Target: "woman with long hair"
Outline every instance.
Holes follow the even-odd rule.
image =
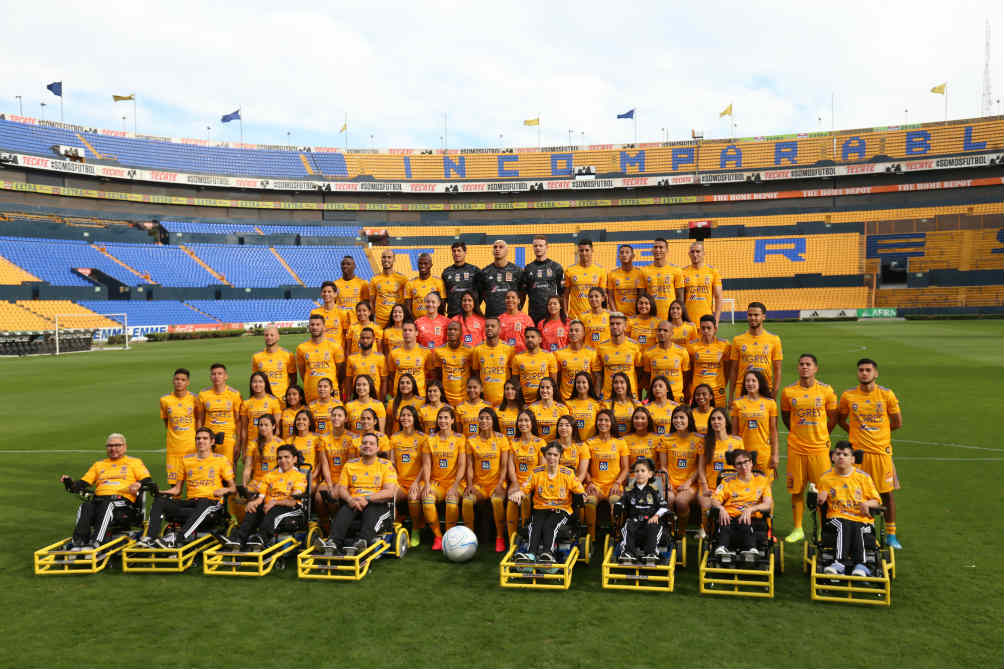
[[[436,418],[437,429],[436,433],[427,437],[427,447],[423,454],[423,469],[424,491],[422,501],[426,523],[435,535],[432,550],[442,550],[442,535],[436,503],[445,501],[445,522],[447,531],[456,525],[459,517],[459,506],[467,472],[465,448],[466,441],[463,435],[455,431],[456,419],[453,408],[447,405],[439,409]]]
[[[573,379],[572,388],[573,394],[565,403],[575,421],[575,425],[582,440],[587,440],[595,435],[595,420],[597,415],[604,407],[598,397],[594,387],[592,374],[585,372],[578,372]]]
[[[557,385],[551,377],[544,377],[540,379],[538,390],[538,399],[527,407],[535,416],[539,436],[547,441],[553,439],[555,426],[559,417],[570,413],[568,407],[555,400]]]
[[[646,406],[653,419],[654,431],[660,435],[668,434],[671,430],[671,417],[673,410],[680,404],[673,399],[671,384],[666,376],[658,375],[651,381],[648,394],[649,400]]]
[[[479,377],[472,377],[466,382],[464,399],[455,408],[459,424],[458,431],[468,439],[478,433],[478,415],[481,410],[491,406],[482,399],[482,385]]]
[[[516,424],[518,415],[523,409],[525,404],[520,386],[513,379],[509,379],[504,383],[503,398],[496,413],[499,419],[502,433],[510,440],[517,437]]]
[[[413,322],[410,314],[407,308],[404,304],[398,303],[391,308],[387,323],[383,325],[383,353],[389,357],[390,351],[403,345],[403,336],[402,327],[405,322]]]
[[[437,425],[437,416],[440,409],[445,406],[448,406],[445,401],[445,393],[442,384],[437,380],[432,380],[427,384],[424,402],[416,407],[425,433],[430,435],[435,433]]]
[[[355,306],[355,321],[346,331],[345,338],[346,356],[360,352],[359,341],[360,335],[363,329],[369,327],[373,332],[373,352],[380,352],[384,351],[384,330],[372,320],[372,308],[368,302],[362,301]]]
[[[364,409],[372,409],[377,417],[377,429],[382,432],[385,428],[386,416],[386,409],[383,403],[373,396],[375,388],[373,380],[368,374],[356,375],[352,398],[345,406],[349,417],[349,424],[354,431],[359,432],[359,418]]]
[[[511,451],[509,441],[501,434],[496,414],[490,406],[484,406],[477,415],[477,434],[468,437],[466,446],[467,466],[466,487],[463,498],[463,515],[465,526],[475,531],[476,504],[490,501],[496,532],[495,549],[497,553],[505,551],[505,536],[506,528],[505,509],[508,475],[508,462]]]
[[[277,465],[276,456],[277,449],[283,443],[276,434],[277,421],[272,414],[264,414],[259,417],[257,434],[254,442],[249,443],[245,450],[245,464],[243,472],[243,485],[249,489],[256,491],[267,474],[275,469]]]
[[[670,304],[668,313],[671,330],[670,338],[672,342],[685,348],[691,340],[697,339],[700,335],[696,325],[688,320],[684,304],[677,300],[673,300]]]
[[[277,398],[272,396],[270,383],[265,373],[258,371],[250,374],[249,387],[249,397],[241,403],[240,414],[241,421],[240,430],[241,438],[240,443],[249,444],[256,441],[258,430],[257,425],[261,416],[270,415],[273,419],[274,431],[277,435],[282,411],[281,406]]]
[[[712,411],[715,407],[714,395],[711,386],[702,382],[694,388],[691,405],[691,409],[697,432],[703,434],[707,433],[708,427],[708,420]]]
[[[629,453],[629,465],[633,467],[633,463],[640,458],[650,458],[654,462],[658,462],[658,452],[663,438],[655,431],[655,424],[652,416],[644,406],[640,406],[635,409],[631,419],[632,430],[623,437]]]
[[[426,436],[420,429],[421,422],[417,409],[410,405],[404,405],[401,409],[396,421],[401,429],[390,437],[391,454],[389,458],[394,465],[398,476],[399,499],[405,500],[412,523],[412,529],[410,541],[413,548],[420,544],[420,530],[426,525],[422,507],[422,495],[424,491],[424,485],[422,473],[423,465],[423,453],[427,444]]]
[[[614,416],[610,409],[603,409],[596,417],[596,435],[586,442],[590,455],[589,477],[585,490],[585,516],[591,538],[596,541],[596,524],[598,504],[605,501],[609,504],[611,512],[622,494],[625,481],[629,473],[628,450],[624,440],[617,437],[614,431]]]
[[[590,310],[579,315],[579,319],[584,324],[586,333],[585,346],[595,349],[610,340],[610,332],[609,313],[605,308],[605,294],[602,289],[595,286],[589,289],[587,298]]]
[[[636,300],[636,314],[628,320],[626,331],[628,337],[635,341],[643,351],[655,347],[657,343],[656,332],[659,321],[654,312],[654,304],[653,299],[649,294],[641,293]]]
[[[555,437],[550,443],[558,443],[562,448],[562,453],[559,464],[572,470],[580,481],[584,481],[588,474],[590,458],[588,447],[582,441],[574,420],[571,415],[563,415],[558,418],[555,428]],[[541,455],[540,464],[546,464]]]
[[[317,388],[318,398],[308,404],[308,408],[315,418],[316,431],[323,436],[328,437],[331,431],[330,411],[337,406],[343,406],[341,402],[333,398],[334,385],[330,379],[326,377],[321,379],[317,383]]]
[[[421,407],[424,402],[422,397],[417,394],[417,384],[413,375],[409,373],[404,373],[399,377],[393,400],[389,411],[392,421],[398,416],[402,407],[407,406]],[[398,426],[393,425],[389,428],[393,430]],[[438,389],[442,390],[441,385]]]
[[[472,291],[466,291],[461,295],[460,302],[461,311],[450,319],[461,324],[461,345],[472,349],[482,343],[485,338],[485,318]]]
[[[429,349],[438,348],[446,343],[446,331],[450,320],[445,315],[445,305],[438,292],[434,291],[425,296],[424,303],[426,314],[415,320],[417,331],[417,341],[420,347]]]
[[[629,377],[623,372],[618,372],[613,375],[611,382],[611,397],[605,406],[611,411],[614,422],[614,435],[620,437],[627,433],[629,424],[635,408],[640,404],[633,394]]]
[[[280,418],[280,431],[282,438],[290,438],[294,433],[294,420],[297,413],[302,409],[306,408],[305,399],[305,395],[302,387],[296,384],[292,384],[287,389],[285,396],[285,406]]]
[[[778,447],[778,417],[777,406],[763,372],[756,370],[750,370],[743,375],[743,390],[741,396],[734,400],[730,411],[732,424],[738,436],[742,437],[745,449],[755,455],[754,466],[756,470],[766,473],[770,470],[771,481],[776,477],[779,458]]]
[[[699,463],[700,455],[703,451],[703,440],[694,428],[693,418],[687,405],[680,405],[673,410],[671,432],[664,437],[660,457],[660,467],[669,473],[669,488],[666,492],[666,500],[672,509],[674,505],[679,522],[677,532],[681,537],[689,522],[690,506],[699,491]]]
[[[566,347],[568,343],[569,320],[562,306],[560,296],[550,296],[546,304],[546,317],[539,322],[537,326],[541,333],[542,339],[541,348],[552,353]]]
[[[698,499],[705,522],[701,530],[706,535],[710,528],[707,519],[707,513],[711,506],[711,497],[719,482],[719,478],[735,471],[726,459],[726,452],[743,448],[742,438],[730,434],[731,428],[726,412],[720,408],[712,408],[708,420],[708,428],[704,438],[704,445],[699,458],[699,482],[700,492]]]
[[[505,311],[498,316],[500,327],[499,339],[514,349],[514,354],[526,352],[525,335],[526,329],[534,326],[532,319],[526,314],[520,311],[520,301],[519,292],[510,289],[505,296]]]
[[[516,421],[516,437],[510,440],[511,454],[509,460],[509,490],[519,490],[529,478],[539,461],[541,447],[545,445],[545,441],[538,436],[535,418],[532,412],[524,408],[518,414]],[[522,505],[516,504],[510,501],[507,507],[507,523],[508,533],[510,537],[516,532],[521,518],[525,522],[529,519],[530,507],[528,503]]]

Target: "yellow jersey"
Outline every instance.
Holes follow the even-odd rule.
[[[634,341],[644,350],[654,347],[658,343],[656,335],[657,327],[661,319],[651,316],[643,318],[636,316],[627,320],[626,329],[626,333],[628,337]]]
[[[556,402],[552,402],[551,406],[545,407],[540,401],[536,401],[527,406],[527,410],[533,413],[536,419],[539,436],[547,441],[549,441],[557,437],[555,429],[558,418],[564,415],[569,415],[569,409],[563,404]]]
[[[193,455],[185,456],[181,470],[181,477],[178,483],[185,482],[187,499],[214,499],[214,492],[225,487],[224,482],[234,482],[234,474],[230,459],[223,455],[214,453],[204,458]]]
[[[827,518],[840,518],[864,524],[873,524],[874,520],[871,514],[865,514],[861,512],[860,503],[866,501],[876,501],[881,503],[881,497],[871,477],[867,472],[854,468],[847,475],[842,475],[831,468],[822,474],[818,486],[818,490],[827,492],[826,508],[827,512]]]
[[[350,357],[360,352],[359,341],[363,328],[370,328],[373,332],[374,339],[371,353],[378,353],[383,350],[384,330],[379,326],[373,323],[363,324],[355,321],[347,330],[345,336],[345,348]]]
[[[638,387],[636,368],[644,363],[640,347],[634,342],[626,338],[619,344],[615,344],[611,341],[597,347],[597,353],[598,361],[603,371],[603,379],[602,398],[608,398],[612,396],[611,389],[612,379],[615,374],[620,373],[626,374],[630,382],[630,392],[640,397],[640,391]]]
[[[516,423],[519,412],[515,407],[509,407],[506,409],[497,409],[497,414],[502,432],[510,440],[515,439],[516,435]]]
[[[645,276],[641,269],[634,267],[628,272],[619,267],[608,273],[607,284],[608,305],[612,311],[619,311],[629,317],[636,314],[636,300],[639,293],[644,291],[646,283]]]
[[[463,401],[467,383],[470,379],[474,354],[473,350],[464,346],[460,346],[455,349],[445,345],[432,350],[432,364],[440,368],[445,398],[448,403],[455,406]]]
[[[597,414],[604,408],[603,405],[590,397],[584,400],[576,399],[570,399],[565,402],[579,432],[579,436],[583,441],[587,440],[596,434],[595,423]]]
[[[308,404],[308,408],[314,417],[316,432],[328,438],[332,433],[332,428],[330,414],[331,409],[337,406],[343,406],[341,402],[336,400],[330,400],[324,403],[320,400],[314,400]]]
[[[430,481],[434,481],[448,487],[453,485],[458,478],[458,460],[466,445],[466,441],[464,435],[454,432],[447,439],[437,434],[427,437],[425,451],[430,456]]]
[[[344,335],[349,323],[349,315],[345,308],[344,308],[336,302],[334,308],[328,309],[322,306],[314,309],[310,312],[310,316],[320,315],[324,320],[325,324],[324,333],[324,339],[333,345],[343,349],[344,347]]]
[[[680,403],[670,400],[661,406],[652,401],[643,406],[648,410],[654,424],[653,431],[661,436],[668,434],[671,430],[671,421],[672,413]]]
[[[621,457],[629,457],[629,451],[624,439],[614,438],[603,440],[598,436],[594,436],[585,442],[590,454],[590,480],[600,486],[606,486],[615,482],[621,472]]]
[[[479,434],[467,438],[466,449],[467,459],[472,463],[474,483],[484,490],[493,490],[505,475],[503,468],[505,460],[505,453],[510,451],[509,441],[501,434],[497,433],[486,439]]]
[[[466,400],[458,404],[455,408],[458,424],[454,427],[455,431],[459,432],[467,438],[470,438],[478,433],[478,415],[482,409],[491,407],[487,403],[480,399],[473,403]]]
[[[418,411],[423,424],[424,431],[428,434],[433,434],[437,429],[436,419],[440,409],[449,405],[444,403],[439,406],[435,406],[428,404],[423,404],[416,407]],[[402,402],[402,407],[406,404]]]
[[[284,442],[274,436],[270,441],[264,444],[260,448],[256,442],[248,442],[245,448],[245,467],[252,467],[252,481],[261,482],[270,471],[277,470],[277,450]]]
[[[427,315],[424,304],[425,297],[432,292],[437,292],[442,300],[446,300],[446,292],[444,284],[441,278],[430,275],[429,279],[422,279],[417,276],[407,281],[404,287],[403,296],[405,303],[409,305],[412,316],[416,319]]]
[[[717,487],[713,497],[724,507],[730,518],[738,517],[746,507],[760,504],[768,501],[773,502],[769,478],[754,471],[749,481],[744,481],[737,476],[724,479]]]
[[[393,271],[389,274],[380,273],[375,275],[370,282],[370,298],[374,305],[374,311],[373,320],[378,323],[384,323],[388,322],[391,310],[395,304],[404,303],[404,287],[407,282],[407,278],[399,273]]]
[[[95,496],[121,496],[135,502],[137,496],[128,490],[131,485],[150,477],[150,473],[141,459],[124,455],[116,460],[112,460],[108,458],[95,462],[80,479],[95,487]]]
[[[585,267],[577,263],[565,269],[564,278],[565,285],[568,295],[568,305],[567,312],[569,319],[576,319],[590,310],[588,299],[588,293],[591,288],[597,287],[605,291],[607,284],[607,271],[595,264]]]
[[[332,395],[335,399],[340,399],[340,391],[338,381],[337,366],[345,360],[342,347],[323,339],[319,344],[309,340],[300,344],[296,350],[297,365],[303,379],[305,397],[308,402],[317,399],[317,384],[323,378],[328,378],[333,384]]]
[[[583,459],[589,460],[589,453],[588,448],[583,442],[577,442],[563,448],[559,463],[560,466],[567,467],[577,474],[579,466]]]
[[[272,502],[292,499],[307,492],[308,486],[306,474],[293,467],[285,473],[278,469],[269,472],[263,479],[260,491],[264,491],[266,502]]]
[[[376,397],[383,397],[382,378],[387,375],[387,364],[385,356],[374,349],[367,355],[357,352],[349,355],[346,361],[345,374],[349,382],[349,387],[354,389],[355,379],[361,375],[368,375],[372,379],[374,386],[371,393]]]
[[[289,380],[291,375],[295,377],[297,373],[296,362],[292,353],[280,347],[275,351],[270,353],[264,350],[256,353],[252,356],[251,371],[264,373],[268,379],[272,395],[284,403],[286,392],[289,386]]]
[[[540,380],[546,376],[554,378],[557,372],[557,365],[554,354],[538,349],[533,353],[526,352],[515,355],[512,360],[511,369],[513,375],[518,376],[525,402],[529,404],[537,399],[537,390]]]
[[[662,438],[661,449],[667,456],[667,468],[671,484],[675,486],[683,485],[689,477],[693,476],[696,483],[699,464],[699,458],[704,446],[703,440],[699,435],[691,433],[685,434],[675,432],[666,435]]]
[[[340,435],[336,435],[332,434],[326,438],[325,445],[325,456],[328,460],[329,472],[333,484],[337,484],[343,467],[350,459],[358,457],[358,452],[353,444],[354,435],[350,432],[346,430]]]
[[[719,476],[729,472],[734,472],[734,467],[726,462],[725,455],[728,451],[744,448],[742,439],[733,435],[728,435],[727,439],[715,441],[714,453],[709,456],[705,454],[706,465],[705,470],[705,477],[709,489],[713,490],[717,487]]]
[[[345,407],[348,417],[347,427],[350,431],[361,432],[362,428],[361,421],[361,415],[365,409],[369,409],[373,410],[377,417],[377,422],[374,429],[378,428],[380,419],[386,419],[386,409],[384,404],[376,399],[371,398],[365,401],[356,399],[347,403]]]
[[[402,346],[391,350],[387,360],[388,375],[393,374],[393,381],[388,389],[392,395],[396,394],[397,384],[402,374],[409,373],[414,377],[416,386],[415,391],[417,395],[424,396],[426,385],[426,371],[430,365],[430,350],[416,345],[409,349]]]
[[[768,332],[764,331],[758,336],[751,335],[747,332],[734,337],[731,346],[731,359],[738,363],[736,379],[737,392],[740,392],[746,372],[752,370],[761,371],[765,377],[769,388],[773,389],[773,362],[783,360],[782,344],[779,337]]]
[[[403,344],[403,333],[401,328],[397,327],[385,327],[383,331],[383,335],[384,349],[388,352],[402,346]]]
[[[240,413],[242,420],[247,419],[247,439],[249,443],[257,439],[258,433],[258,422],[261,416],[268,414],[276,418],[274,433],[279,434],[279,419],[281,415],[281,407],[278,399],[271,395],[265,395],[260,398],[250,397],[242,402]]]
[[[841,395],[839,403],[839,410],[842,415],[846,416],[849,428],[849,440],[855,448],[871,453],[892,454],[891,430],[889,416],[901,412],[898,399],[891,389],[876,385],[876,389],[869,393],[863,392],[859,387],[844,391]]]
[[[292,408],[288,407],[283,409],[280,418],[280,434],[282,438],[291,438],[295,431],[295,427],[294,423],[296,414],[303,410],[309,410],[309,406],[304,405]]]
[[[522,485],[522,493],[533,496],[533,509],[545,509],[560,510],[568,514],[572,513],[573,494],[584,494],[584,489],[581,482],[570,468],[559,466],[557,471],[553,476],[549,475],[546,466],[537,466]]]
[[[684,294],[684,305],[688,316],[694,323],[698,323],[702,315],[713,315],[714,297],[714,289],[722,290],[722,280],[718,271],[712,266],[703,264],[698,267],[690,265],[683,268],[682,275]]]
[[[706,434],[708,429],[708,422],[713,408],[710,408],[706,411],[702,411],[692,408],[692,415],[694,419],[695,429],[699,434]]]
[[[342,278],[334,280],[338,293],[337,301],[344,308],[348,310],[351,322],[355,322],[356,318],[355,313],[355,308],[358,302],[369,301],[369,283],[355,275],[352,279],[346,280]]]
[[[235,389],[227,385],[223,392],[217,393],[214,389],[210,388],[200,391],[197,398],[201,408],[203,425],[216,432],[223,432],[230,438],[235,437],[237,429],[237,419],[240,414],[242,403],[241,394]]]
[[[707,344],[700,340],[691,341],[686,348],[691,360],[691,366],[693,370],[690,392],[691,397],[696,386],[706,384],[710,386],[715,397],[723,396],[727,385],[727,380],[725,374],[725,365],[731,356],[731,345],[727,340],[715,339],[712,343]]]
[[[515,474],[518,482],[521,486],[527,481],[534,469],[539,465],[541,449],[546,445],[546,441],[535,436],[528,442],[524,442],[520,439],[510,439],[510,445]]]
[[[646,280],[646,291],[654,300],[654,311],[658,319],[663,320],[668,319],[670,303],[676,299],[676,290],[683,288],[682,270],[671,263],[661,267],[651,264],[643,268]]]
[[[694,322],[684,321],[678,326],[674,325],[670,322],[670,338],[672,343],[685,348],[689,342],[699,337],[700,333]]]
[[[389,437],[384,433],[374,430],[373,433],[377,436],[378,442],[378,456],[383,457],[381,454],[389,453],[391,447]],[[361,448],[363,435],[356,433],[352,438],[352,451],[357,455],[354,457],[361,457]]]
[[[810,388],[803,388],[798,382],[783,388],[780,400],[781,412],[789,412],[789,433],[787,439],[789,453],[806,455],[816,453],[827,454],[830,446],[830,432],[828,428],[827,411],[836,411],[838,407],[838,400],[831,386],[816,380]]]
[[[167,421],[166,426],[166,444],[167,454],[171,456],[184,455],[195,452],[195,420],[194,415],[197,398],[190,392],[186,391],[184,396],[179,398],[172,393],[161,396],[159,401],[161,418]]]
[[[599,313],[595,313],[590,310],[588,310],[579,315],[578,319],[584,324],[585,333],[584,346],[595,349],[604,344],[610,341],[609,312],[604,310]]]
[[[606,407],[611,410],[614,416],[614,424],[612,428],[613,433],[619,437],[621,437],[628,432],[631,427],[632,417],[635,409],[642,404],[632,399],[628,401],[615,401],[611,400],[606,402]]]
[[[669,381],[673,400],[680,400],[684,398],[684,374],[691,369],[690,356],[686,348],[672,343],[669,348],[663,348],[659,346],[645,350],[643,357],[643,369],[649,374],[649,378],[653,379],[659,376],[665,376]]]
[[[388,484],[396,486],[398,482],[397,474],[391,462],[382,458],[375,458],[374,462],[367,464],[360,458],[353,458],[343,466],[337,484],[346,488],[350,497],[364,497],[375,493],[383,489]]]
[[[422,453],[427,441],[426,437],[422,432],[416,431],[410,435],[399,431],[390,437],[390,444],[393,454],[392,460],[398,474],[399,485],[406,490],[420,477],[422,468]]]
[[[326,449],[326,441],[324,437],[316,433],[309,433],[305,436],[295,436],[285,441],[285,443],[291,443],[300,453],[305,463],[311,465],[312,476],[315,480],[321,477],[319,462],[325,457]]]
[[[483,385],[482,394],[485,400],[495,407],[499,406],[503,398],[504,385],[509,375],[509,369],[514,352],[513,347],[500,342],[496,346],[492,347],[485,342],[474,347],[471,362],[472,373],[477,373]]]
[[[560,385],[558,392],[561,398],[569,398],[573,393],[574,376],[580,372],[586,372],[591,376],[601,368],[598,361],[596,349],[584,346],[577,351],[569,347],[555,351],[554,355],[560,377]]]
[[[657,463],[657,454],[661,440],[660,436],[650,432],[644,435],[633,433],[624,434],[623,440],[627,446],[629,457],[629,468],[639,457],[647,457],[652,459],[654,463]]]
[[[745,395],[734,400],[730,413],[734,432],[743,439],[745,449],[758,452],[755,464],[756,468],[763,470],[767,468],[771,449],[770,440],[770,423],[777,418],[777,407],[774,400],[762,397],[755,400]]]

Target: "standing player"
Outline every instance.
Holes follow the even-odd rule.
[[[461,332],[462,344],[466,347],[473,349],[484,341],[485,335],[485,319],[479,308],[475,295],[471,292],[466,292],[460,298],[461,312],[451,317],[451,321],[458,322],[461,326]]]
[[[720,320],[722,293],[722,281],[719,273],[715,268],[704,263],[704,244],[699,241],[694,241],[689,248],[689,255],[691,264],[682,269],[683,283],[684,305],[687,313],[692,321],[697,322],[703,315],[713,315],[716,325]]]
[[[467,245],[460,240],[451,244],[451,250],[454,261],[452,265],[444,269],[441,276],[446,291],[447,309],[447,315],[452,317],[461,312],[460,300],[464,293],[471,292],[477,305],[482,300],[477,291],[477,276],[480,270],[474,265],[466,262]]]
[[[694,323],[687,320],[688,314],[685,313],[683,303],[677,300],[670,302],[669,313],[669,321],[671,328],[671,333],[670,337],[672,342],[681,346],[686,346],[688,342],[698,337],[697,328]]]
[[[780,409],[783,422],[789,431],[787,439],[788,446],[786,487],[791,496],[794,529],[786,538],[786,542],[793,543],[804,539],[802,521],[805,504],[803,493],[808,483],[819,485],[819,478],[829,467],[830,433],[837,423],[838,413],[837,397],[830,386],[817,380],[818,362],[814,354],[804,353],[798,359],[798,382],[783,389],[780,400]]]
[[[585,328],[582,322],[574,319],[568,326],[569,342],[568,347],[553,352],[558,366],[559,395],[561,399],[571,398],[573,394],[573,382],[578,373],[584,372],[590,375],[594,385],[598,385],[599,376],[601,368],[596,350],[585,346]]]
[[[235,466],[242,453],[238,447],[238,425],[242,404],[242,399],[239,391],[227,385],[228,374],[225,365],[215,362],[210,368],[211,387],[201,390],[197,397],[196,419],[197,427],[209,427],[216,435],[223,434],[223,441],[217,446],[217,452],[226,456]]]
[[[597,356],[603,376],[602,398],[607,399],[612,397],[611,387],[613,375],[621,372],[627,375],[631,388],[638,388],[637,367],[642,365],[642,353],[637,344],[626,337],[625,330],[627,320],[625,315],[619,312],[611,312],[610,317],[610,341],[597,347]]]
[[[463,400],[466,386],[471,377],[473,350],[461,345],[461,324],[455,321],[451,321],[446,330],[446,344],[432,350],[432,375],[441,381],[448,403],[455,407]]]
[[[687,350],[671,341],[671,324],[664,320],[659,323],[656,333],[658,343],[656,347],[646,350],[643,355],[644,385],[648,385],[654,379],[659,376],[664,376],[670,382],[671,399],[682,403],[686,397],[685,388],[685,375],[691,369],[690,356]]]
[[[333,381],[342,376],[341,369],[344,358],[343,348],[325,338],[325,320],[320,314],[312,313],[308,321],[309,340],[300,344],[296,350],[296,363],[299,374],[302,379],[307,402],[317,399],[317,384],[320,379],[327,378]],[[336,386],[333,390],[334,399],[340,399],[339,390]]]
[[[265,345],[264,350],[253,354],[251,362],[251,372],[263,372],[268,379],[272,394],[283,402],[289,386],[296,383],[297,373],[295,358],[291,353],[279,346],[280,335],[277,326],[269,325],[264,329],[263,336]]]
[[[265,414],[272,416],[276,434],[280,436],[279,427],[282,410],[278,399],[273,395],[267,378],[263,372],[252,372],[249,382],[249,396],[242,404],[240,415],[240,442],[246,446],[257,439],[259,419]]]
[[[535,325],[528,315],[520,311],[520,297],[516,290],[509,290],[505,297],[505,311],[496,317],[500,325],[500,338],[517,353],[521,353],[526,350],[525,331]]]
[[[637,315],[629,319],[627,331],[629,337],[638,343],[643,350],[656,346],[656,329],[660,320],[654,314],[654,298],[644,293],[637,295],[636,304]]]
[[[377,351],[383,351],[384,330],[372,320],[372,306],[366,301],[355,304],[355,321],[348,329],[345,335],[345,344],[344,351],[347,356],[359,352],[359,339],[363,328],[370,328],[373,336],[373,349]]]
[[[528,312],[534,324],[548,317],[547,304],[550,298],[554,296],[560,297],[564,281],[564,271],[561,265],[547,257],[548,245],[546,238],[538,234],[532,241],[532,247],[535,259],[526,266],[523,273],[520,290],[528,299]]]
[[[394,252],[390,249],[383,249],[380,259],[382,271],[371,279],[369,288],[370,298],[373,304],[374,314],[374,320],[380,325],[388,322],[391,310],[395,304],[404,302],[404,287],[408,279],[403,275],[393,270],[394,260]]]
[[[755,467],[767,474],[768,467],[772,471],[771,480],[775,477],[779,461],[777,419],[777,405],[767,386],[763,373],[759,371],[747,371],[743,377],[743,394],[732,403],[730,413],[735,433],[743,438],[744,449],[756,455]]]
[[[767,379],[767,389],[771,397],[776,397],[780,387],[783,352],[780,338],[766,331],[763,326],[766,315],[766,308],[761,302],[751,302],[747,309],[748,331],[734,337],[730,349],[731,361],[730,402],[736,395],[736,386],[748,371],[760,371]]]
[[[563,296],[565,310],[570,319],[576,319],[589,310],[588,294],[592,287],[603,289],[607,284],[607,272],[602,268],[593,264],[593,242],[588,239],[581,239],[577,244],[577,251],[578,263],[565,269],[565,288]]]
[[[547,299],[547,315],[537,323],[537,327],[541,330],[544,350],[555,352],[566,347],[568,343],[568,320],[561,306],[561,300],[559,296],[553,296]]]
[[[698,385],[705,384],[712,389],[715,405],[721,408],[726,407],[726,388],[731,372],[731,344],[726,340],[717,338],[718,327],[713,316],[706,315],[701,317],[699,326],[700,338],[690,342],[687,347],[691,360],[692,371],[689,392],[692,397]]]
[[[544,376],[554,378],[557,372],[557,364],[553,354],[549,352],[542,351],[539,347],[541,340],[540,332],[535,328],[528,328],[525,332],[527,351],[516,355],[512,358],[511,369],[514,378],[520,385],[524,399],[527,404],[536,401],[539,382]]]
[[[402,325],[403,342],[402,346],[391,350],[387,359],[388,379],[393,373],[393,382],[387,386],[396,390],[398,382],[402,374],[410,374],[415,382],[415,394],[422,397],[425,393],[426,379],[426,372],[429,368],[431,351],[421,347],[417,344],[417,329],[414,323],[407,322]]]
[[[418,411],[415,407],[406,405],[400,408],[396,418],[400,429],[390,437],[391,453],[389,458],[393,464],[398,475],[398,485],[400,497],[406,500],[412,524],[412,529],[410,541],[413,548],[420,544],[420,530],[425,524],[421,503],[422,485],[422,453],[426,446],[426,438],[419,428],[420,420]]]
[[[164,395],[159,399],[161,417],[166,428],[167,480],[169,485],[174,485],[183,471],[183,457],[195,452],[196,447],[194,435],[197,419],[197,399],[188,389],[190,381],[190,371],[185,368],[177,368],[173,375],[173,393]]]
[[[506,311],[506,299],[508,291],[515,291],[519,298],[519,306],[521,310],[526,296],[521,291],[523,280],[523,270],[513,263],[507,261],[508,251],[508,244],[503,240],[499,239],[494,242],[492,248],[493,262],[481,270],[478,276],[478,285],[481,296],[485,304],[485,317],[497,316]]]
[[[384,355],[376,351],[375,346],[374,332],[371,327],[367,326],[362,328],[359,335],[359,351],[348,356],[346,363],[342,396],[348,397],[355,384],[355,379],[361,375],[367,375],[374,381],[374,397],[382,400],[387,384],[387,363]]]
[[[902,548],[896,537],[894,490],[900,487],[892,457],[891,432],[902,427],[903,421],[897,396],[890,389],[877,385],[878,371],[876,361],[864,357],[857,364],[858,387],[842,392],[839,403],[839,424],[847,432],[854,447],[865,451],[861,468],[871,476],[886,508],[885,515],[888,546],[897,549]]]
[[[611,411],[606,409],[599,412],[596,418],[596,435],[586,442],[590,456],[589,481],[585,488],[585,516],[591,537],[595,542],[598,504],[603,501],[608,501],[611,511],[622,494],[624,483],[629,473],[628,448],[624,441],[614,433],[614,419]]]
[[[330,343],[340,348],[344,348],[344,336],[349,324],[351,311],[341,306],[338,301],[338,295],[335,283],[331,281],[324,281],[320,292],[322,306],[314,309],[310,312],[310,316],[319,315],[324,320],[324,338]]]
[[[370,302],[369,285],[365,280],[355,276],[356,262],[351,256],[345,255],[341,261],[340,266],[343,277],[334,281],[339,297],[339,303],[343,308],[353,310],[358,302]],[[354,311],[350,311],[350,316],[354,317]]]
[[[638,295],[645,291],[646,279],[641,269],[633,266],[634,248],[626,243],[618,248],[619,267],[608,272],[607,285],[607,292],[610,302],[609,306],[611,310],[623,313],[630,318],[636,314],[636,302]]]
[[[431,292],[424,297],[425,315],[415,320],[415,326],[417,330],[417,343],[424,348],[433,349],[444,344],[446,339],[446,330],[449,320],[442,312],[443,308],[442,300],[439,294],[435,292]]]
[[[486,318],[485,323],[485,342],[475,347],[471,361],[472,373],[478,374],[483,386],[483,398],[494,407],[498,407],[503,400],[504,385],[508,376],[508,372],[514,353],[512,347],[500,341],[501,326],[498,318]]]
[[[433,316],[437,315],[428,312],[425,302],[425,297],[434,291],[442,296],[446,294],[444,283],[442,279],[431,275],[432,259],[430,253],[421,253],[417,260],[419,275],[406,281],[403,295],[405,302],[410,308],[413,317],[417,319],[424,316]]]
[[[610,338],[610,312],[605,309],[605,294],[601,288],[594,287],[589,289],[587,298],[589,305],[589,310],[579,315],[579,319],[585,327],[585,345],[595,349],[601,345],[608,342]]]
[[[652,248],[653,263],[643,269],[646,279],[646,292],[653,297],[655,304],[655,311],[658,318],[662,320],[669,319],[669,305],[675,299],[683,301],[683,282],[681,270],[668,262],[668,243],[666,239],[661,237],[654,240]]]

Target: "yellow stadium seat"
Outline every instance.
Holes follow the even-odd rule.
[[[27,332],[53,330],[55,326],[53,322],[41,316],[9,302],[0,302],[0,331],[7,332]]]
[[[60,327],[70,329],[77,328],[92,329],[121,327],[121,323],[105,317],[68,300],[20,300],[15,304],[53,322],[49,329],[54,327],[57,315],[60,319]]]
[[[4,258],[0,256],[0,285],[19,285],[26,282],[39,282],[39,278],[27,272],[18,266]]]

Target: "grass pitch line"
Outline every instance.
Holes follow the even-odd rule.
[[[949,442],[935,442],[901,439],[893,439],[893,442],[899,442],[923,445],[938,446],[944,446],[975,450],[981,450],[995,452],[1000,452],[1002,448],[993,448],[971,445],[961,444]]]

